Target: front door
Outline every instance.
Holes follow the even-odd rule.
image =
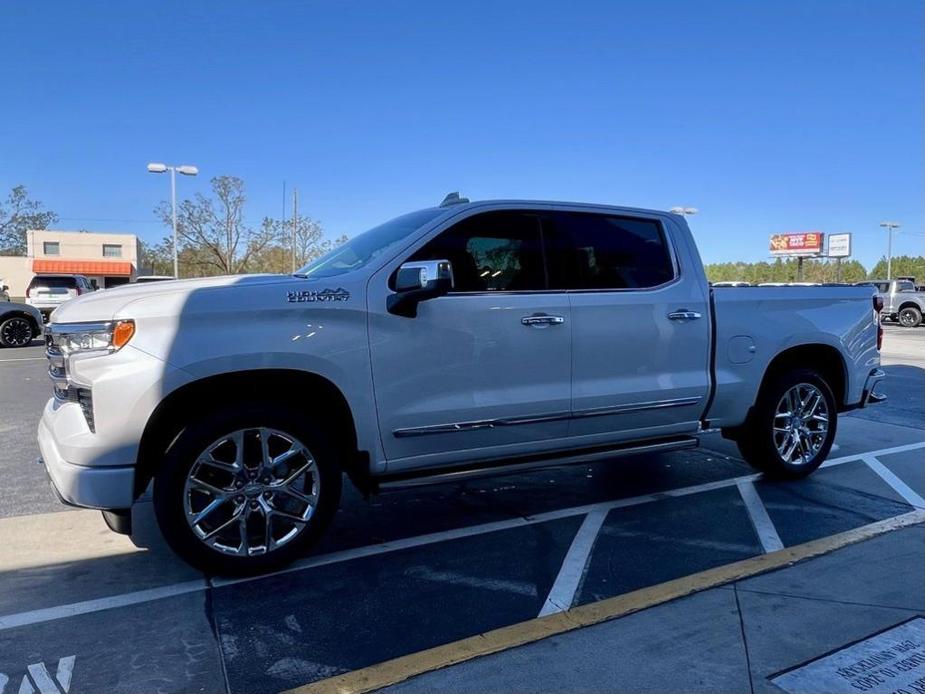
[[[541,221],[536,213],[507,211],[478,213],[446,229],[416,251],[381,270],[370,280],[368,300],[373,378],[381,437],[390,471],[451,462],[462,459],[503,457],[524,452],[526,444],[566,437],[568,426],[571,364],[569,300],[565,291],[549,291]],[[451,294],[420,303],[414,319],[393,315],[386,311],[387,285],[401,261],[445,258],[453,264],[454,288]]]

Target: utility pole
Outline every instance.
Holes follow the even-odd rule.
[[[297,228],[298,222],[298,195],[297,188],[293,187],[293,208],[292,231],[292,272],[295,273],[296,269]]]
[[[887,258],[888,262],[887,275],[887,280],[892,279],[891,274],[892,248],[892,237],[894,229],[900,228],[901,224],[897,222],[889,221],[882,221],[879,226],[887,229],[888,233],[888,253]]]

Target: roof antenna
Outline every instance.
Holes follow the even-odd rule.
[[[438,207],[448,207],[452,205],[470,203],[469,199],[464,197],[460,197],[458,191],[454,192],[448,193]]]

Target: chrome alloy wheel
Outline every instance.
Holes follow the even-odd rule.
[[[3,343],[12,346],[18,347],[27,345],[32,340],[33,334],[32,327],[29,321],[24,318],[14,317],[3,323],[2,332]]]
[[[804,465],[813,460],[823,446],[828,433],[829,413],[825,397],[815,385],[801,383],[789,389],[782,397],[775,411],[773,427],[773,442],[782,460],[786,463],[794,465]]]
[[[290,542],[306,528],[317,507],[320,490],[320,477],[317,465],[309,450],[293,436],[271,428],[249,428],[235,431],[212,443],[194,462],[187,476],[183,492],[185,517],[194,534],[205,544],[222,553],[241,556],[264,555]]]

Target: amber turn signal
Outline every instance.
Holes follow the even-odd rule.
[[[121,348],[130,341],[135,331],[134,321],[126,320],[117,322],[113,329],[112,338],[112,345],[117,349]]]

